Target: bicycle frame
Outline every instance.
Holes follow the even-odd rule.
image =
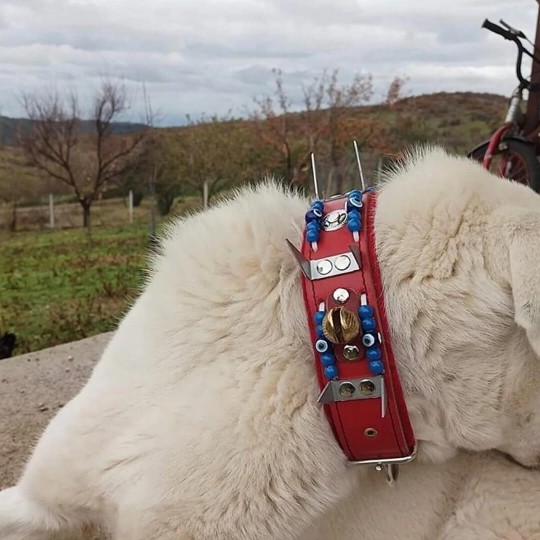
[[[524,53],[532,58],[534,68],[535,61],[540,63],[539,59],[525,48],[519,38],[527,39],[523,32],[512,28],[508,24],[501,20],[505,28],[500,27],[486,19],[481,26],[515,43],[518,49],[516,64],[516,74],[519,84],[512,94],[504,122],[488,139],[487,148],[482,158],[482,165],[486,170],[490,170],[493,158],[503,150],[504,140],[517,139],[538,146],[538,140],[531,140],[528,127],[526,134],[525,125],[530,125],[530,118],[524,116],[521,107],[523,100],[523,91],[528,89],[530,101],[531,94],[537,90],[533,84],[523,76],[521,68]],[[511,164],[510,159],[505,158],[503,153],[498,172],[499,176],[505,177],[510,174]],[[540,37],[540,31],[538,27],[536,32]],[[470,152],[469,156],[475,152],[476,148]],[[540,23],[540,8],[539,10],[539,25]],[[482,143],[478,148],[486,143]]]
[[[523,89],[521,84],[514,91],[511,97],[505,120],[503,124],[493,133],[489,140],[488,146],[481,165],[489,171],[495,150],[499,148],[505,135],[514,128],[517,128],[517,135],[520,135],[522,130],[519,124],[519,119],[521,112],[521,105],[523,98]],[[504,159],[500,163],[499,172],[499,176],[506,176],[507,170],[508,162]]]

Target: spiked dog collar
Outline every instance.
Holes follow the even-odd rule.
[[[386,315],[379,267],[376,254],[374,223],[377,194],[368,188],[364,192],[357,190],[325,200],[315,200],[307,213],[301,252],[289,244],[302,269],[303,294],[314,352],[317,376],[321,389],[318,401],[323,405],[337,441],[351,464],[367,464],[386,471],[387,479],[391,482],[397,478],[398,465],[415,459],[416,444],[394,358]]]

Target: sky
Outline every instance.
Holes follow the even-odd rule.
[[[271,94],[274,90],[272,68],[282,69],[287,92],[296,106],[300,104],[302,83],[307,84],[326,70],[339,69],[339,81],[347,84],[356,73],[372,74],[375,92],[373,102],[382,99],[389,83],[395,75],[409,78],[403,92],[408,95],[445,91],[479,91],[509,95],[516,83],[514,72],[516,49],[514,44],[480,27],[485,17],[496,23],[500,18],[522,30],[534,41],[538,5],[536,0],[60,0],[0,0],[0,115],[25,116],[19,100],[22,92],[39,92],[49,89],[77,91],[84,103],[103,77],[122,78],[131,94],[133,106],[127,119],[135,121],[142,119],[142,88],[144,84],[160,125],[183,124],[186,114],[196,117],[202,113],[242,115],[253,106],[253,98]]]

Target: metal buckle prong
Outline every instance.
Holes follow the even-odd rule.
[[[410,455],[396,458],[374,459],[355,461],[349,461],[348,465],[374,465],[377,471],[385,471],[386,480],[391,486],[396,482],[399,475],[399,465],[408,463],[414,460],[417,454],[417,447],[416,444]]]

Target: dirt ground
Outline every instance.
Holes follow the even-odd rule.
[[[0,361],[0,490],[15,483],[30,452],[33,445],[50,420],[62,406],[74,396],[85,383],[112,334],[106,333],[78,341],[23,355]]]

